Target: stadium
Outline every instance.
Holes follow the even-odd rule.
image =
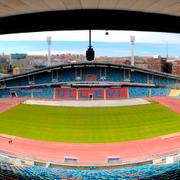
[[[84,61],[76,63],[66,63],[58,65],[45,67],[16,75],[7,76],[0,79],[0,179],[71,179],[76,180],[93,179],[178,179],[180,175],[180,157],[179,153],[180,147],[180,76],[137,67],[133,65]],[[26,32],[29,30],[23,28],[20,22],[22,17],[33,20],[37,27],[31,25],[31,20],[27,28],[32,28],[31,31],[46,30],[50,28],[41,20],[45,17],[51,18],[54,14],[71,19],[73,15],[84,15],[89,19],[89,12],[93,17],[98,12],[87,10],[87,15],[84,8],[83,12],[77,11],[72,11],[67,10],[54,12],[47,14],[36,14],[37,19],[35,21],[34,16],[37,12],[33,11],[29,14],[29,9],[26,9],[27,14],[19,15],[16,11],[13,17],[13,15],[6,17],[6,14],[1,20],[4,26],[0,34],[18,32]],[[80,19],[74,23],[70,19],[71,27],[64,19],[61,29],[88,28],[88,24],[84,24]],[[100,29],[104,29],[104,24],[114,29],[118,28],[117,23],[109,22],[110,24],[98,21],[93,23],[91,20],[91,26]],[[168,27],[162,22],[159,26],[155,23],[154,27],[158,29],[161,25],[166,31],[170,26],[173,32],[177,30],[171,23]],[[77,9],[78,2],[70,4],[66,4],[67,9]],[[11,20],[15,15],[18,27],[16,28],[11,28]],[[59,28],[53,19],[51,24],[54,29]],[[106,12],[110,19],[113,18],[113,11]],[[135,28],[144,29],[144,26],[140,19],[141,24]],[[20,6],[15,3],[13,8],[22,7],[21,12],[25,6]],[[47,7],[37,3],[36,6],[42,11],[41,7]],[[160,16],[156,15],[159,19],[163,19],[166,15]],[[174,23],[176,20],[175,16],[166,16],[170,19],[174,17]],[[114,12],[119,18],[122,14],[119,8],[119,15]],[[126,23],[122,22],[122,26],[126,28]],[[136,17],[140,17],[137,12]],[[156,14],[151,14],[153,18]],[[155,7],[154,12],[158,11]],[[48,8],[52,7],[52,3]],[[130,12],[122,12],[126,14]]]

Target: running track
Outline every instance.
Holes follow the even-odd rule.
[[[65,156],[73,156],[78,158],[80,163],[105,163],[108,156],[119,156],[123,161],[134,160],[142,160],[146,158],[154,157],[159,155],[163,155],[180,149],[180,135],[176,135],[178,136],[168,138],[164,138],[158,137],[150,139],[144,140],[133,141],[117,143],[97,144],[81,144],[61,143],[49,142],[43,141],[31,140],[20,138],[15,138],[12,144],[9,144],[7,140],[3,139],[0,140],[0,150],[1,150],[21,156],[40,159],[45,160],[50,160],[63,162]]]
[[[163,105],[167,107],[180,114],[180,98],[175,98],[167,97],[163,96],[165,97],[156,97],[148,98],[146,99],[152,100],[158,102]]]
[[[14,98],[10,99],[0,99],[0,113],[4,112],[19,104],[25,100],[27,99],[25,98]]]

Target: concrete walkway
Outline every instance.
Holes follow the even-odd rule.
[[[147,100],[139,98],[133,98],[135,99],[131,99],[113,100],[98,100],[80,101],[70,101],[72,100],[64,101],[54,101],[48,100],[30,99],[25,101],[24,104],[44,105],[53,106],[63,106],[80,107],[93,107],[116,106],[123,106],[138,105],[147,104],[151,103]]]

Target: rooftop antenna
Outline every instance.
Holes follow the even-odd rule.
[[[89,46],[86,52],[86,59],[89,61],[93,61],[95,56],[95,52],[92,47],[91,44],[91,30],[89,30]]]
[[[166,57],[168,60],[168,42],[166,42]]]
[[[131,65],[134,66],[134,50],[135,40],[135,36],[130,36],[131,48]]]
[[[47,65],[50,66],[51,64],[51,36],[47,36],[48,50],[48,61]]]
[[[12,73],[13,71],[12,60],[12,56],[11,55],[13,54],[10,54],[9,59],[8,72],[8,73]]]

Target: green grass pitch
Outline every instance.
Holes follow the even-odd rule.
[[[85,143],[115,142],[142,139],[178,132],[180,129],[180,115],[159,104],[150,104],[146,105],[142,105],[121,107],[53,107],[49,106],[27,105],[19,105],[4,113],[0,114],[0,133],[18,136],[33,139],[64,142]]]

